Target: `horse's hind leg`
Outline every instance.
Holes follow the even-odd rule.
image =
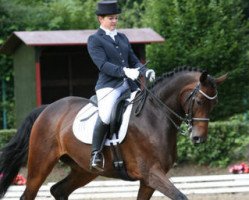
[[[30,151],[28,160],[28,170],[26,188],[23,194],[22,195],[21,199],[30,200],[31,200],[35,199],[40,187],[47,177],[52,170],[54,166],[58,161],[58,157],[56,149],[56,144],[53,148],[49,148],[47,144],[44,142],[39,144],[44,144],[42,145],[38,145],[39,141],[35,144],[30,143]]]
[[[85,171],[76,164],[77,163],[72,162],[70,163],[71,171],[68,176],[59,182],[52,186],[50,190],[51,194],[56,198],[54,199],[63,200],[67,200],[70,194],[76,189],[85,185],[97,177],[99,175],[92,174],[86,171]]]
[[[21,198],[22,199],[29,200],[34,200],[42,184],[45,180],[46,178],[52,170],[57,160],[54,160],[49,162],[49,160],[48,156],[46,160],[43,160],[35,165],[29,165],[28,168],[28,174],[27,179],[26,188]],[[48,162],[50,163],[45,163]]]
[[[150,187],[145,185],[143,181],[140,181],[140,186],[137,198],[137,200],[149,200],[153,194],[155,190],[156,189],[154,189]]]

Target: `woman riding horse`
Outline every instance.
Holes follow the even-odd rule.
[[[89,37],[87,45],[89,53],[94,63],[100,71],[98,80],[95,88],[98,101],[99,116],[95,125],[93,137],[92,152],[92,156],[90,164],[91,169],[103,170],[103,158],[101,153],[103,141],[110,123],[111,113],[118,98],[122,93],[128,89],[136,90],[139,87],[132,81],[128,79],[135,80],[139,77],[140,72],[145,73],[147,78],[154,80],[155,78],[155,74],[154,70],[149,70],[144,67],[134,53],[128,40],[124,34],[117,32],[116,28],[118,20],[118,15],[121,11],[118,7],[116,1],[103,1],[98,3],[98,8],[96,12],[100,26],[97,32]],[[126,77],[130,78],[125,80]]]
[[[195,143],[199,143],[203,142],[207,139],[208,131],[209,113],[217,102],[217,87],[226,79],[226,75],[218,78],[214,78],[205,72],[186,68],[180,68],[180,69],[162,76],[147,90],[148,95],[144,97],[145,102],[143,108],[137,117],[134,113],[139,101],[134,101],[133,107],[126,137],[124,141],[120,146],[123,157],[129,177],[140,182],[140,187],[138,193],[137,200],[149,200],[156,189],[171,199],[186,199],[188,198],[175,187],[166,175],[176,160],[176,150],[177,134],[180,125],[183,121],[187,123],[190,129],[190,139]],[[52,186],[50,190],[55,199],[68,199],[69,195],[76,189],[85,185],[93,180],[99,175],[109,177],[119,178],[119,175],[112,164],[112,155],[109,147],[104,147],[103,152],[105,159],[105,165],[103,171],[99,172],[94,172],[89,169],[89,163],[91,151],[91,145],[82,143],[76,138],[72,132],[72,127],[74,119],[83,106],[89,103],[88,99],[77,97],[66,97],[55,102],[47,106],[34,110],[25,120],[15,136],[11,140],[9,144],[3,149],[0,159],[0,172],[2,176],[0,180],[0,194],[2,198],[15,177],[22,166],[28,161],[28,172],[26,188],[20,199],[33,200],[36,196],[39,189],[55,165],[60,160],[71,167],[71,171],[68,176],[59,182]]]

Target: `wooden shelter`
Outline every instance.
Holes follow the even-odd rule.
[[[15,95],[17,124],[19,125],[24,118],[33,108],[42,104],[47,104],[66,96],[81,96],[87,98],[94,94],[94,87],[97,77],[98,72],[91,60],[86,47],[88,37],[97,30],[69,30],[67,31],[41,31],[19,32],[14,32],[0,48],[0,53],[2,53],[13,56],[14,64]],[[119,29],[120,32],[125,33],[133,47],[134,52],[143,63],[145,60],[145,44],[165,42],[163,38],[150,28],[143,28],[137,29],[133,29]]]

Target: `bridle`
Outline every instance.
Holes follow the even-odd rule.
[[[198,83],[194,89],[190,92],[190,94],[186,100],[185,103],[189,102],[187,112],[185,112],[185,116],[183,117],[178,114],[173,110],[169,107],[156,96],[147,88],[145,84],[140,81],[138,82],[144,87],[144,91],[146,92],[142,92],[140,98],[141,99],[145,100],[145,99],[148,93],[154,100],[155,98],[156,102],[172,114],[187,125],[187,130],[189,131],[184,131],[181,127],[177,125],[175,121],[166,113],[165,117],[167,117],[179,132],[184,135],[187,135],[191,133],[193,125],[193,122],[196,121],[209,122],[209,118],[197,118],[193,117],[194,112],[193,111],[194,103],[195,105],[196,95],[199,93],[203,95],[206,99],[210,100],[214,100],[217,98],[218,94],[217,90],[216,93],[214,96],[210,96],[208,95],[200,89],[200,83]],[[142,95],[142,99],[141,97]]]
[[[188,111],[185,115],[185,118],[181,121],[183,121],[187,124],[188,128],[188,133],[191,133],[193,125],[193,122],[196,121],[209,122],[210,119],[208,118],[197,118],[193,117],[193,109],[195,102],[197,93],[199,93],[203,95],[206,99],[211,100],[215,100],[217,98],[218,94],[217,90],[216,93],[214,96],[210,96],[208,95],[200,89],[200,83],[198,83],[194,89],[192,91],[186,100],[186,102],[190,101],[190,103],[188,105]],[[187,134],[185,133],[183,133],[183,134]],[[182,134],[182,130],[181,132]]]

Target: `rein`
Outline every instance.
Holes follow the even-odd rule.
[[[186,135],[191,133],[194,121],[200,121],[209,122],[209,118],[196,118],[192,117],[193,115],[193,107],[195,102],[195,98],[198,92],[200,93],[209,100],[213,100],[217,98],[218,94],[216,91],[216,94],[213,96],[212,97],[203,92],[200,88],[200,83],[197,84],[197,85],[190,94],[186,101],[187,102],[191,100],[188,107],[188,113],[185,113],[185,117],[183,117],[178,114],[168,106],[156,96],[147,88],[145,84],[143,84],[140,80],[136,80],[144,87],[145,92],[142,92],[140,97],[138,98],[144,100],[140,103],[143,105],[138,107],[142,108],[145,102],[145,100],[148,94],[156,100],[158,104],[159,104],[164,108],[167,110],[181,121],[184,122],[187,126],[188,132],[185,132],[185,131],[181,129],[181,127],[177,125],[175,121],[168,115],[166,115],[166,116],[180,133],[183,135]],[[138,110],[138,108],[136,109],[139,111],[138,114],[135,111],[135,115],[138,115],[141,109]]]

